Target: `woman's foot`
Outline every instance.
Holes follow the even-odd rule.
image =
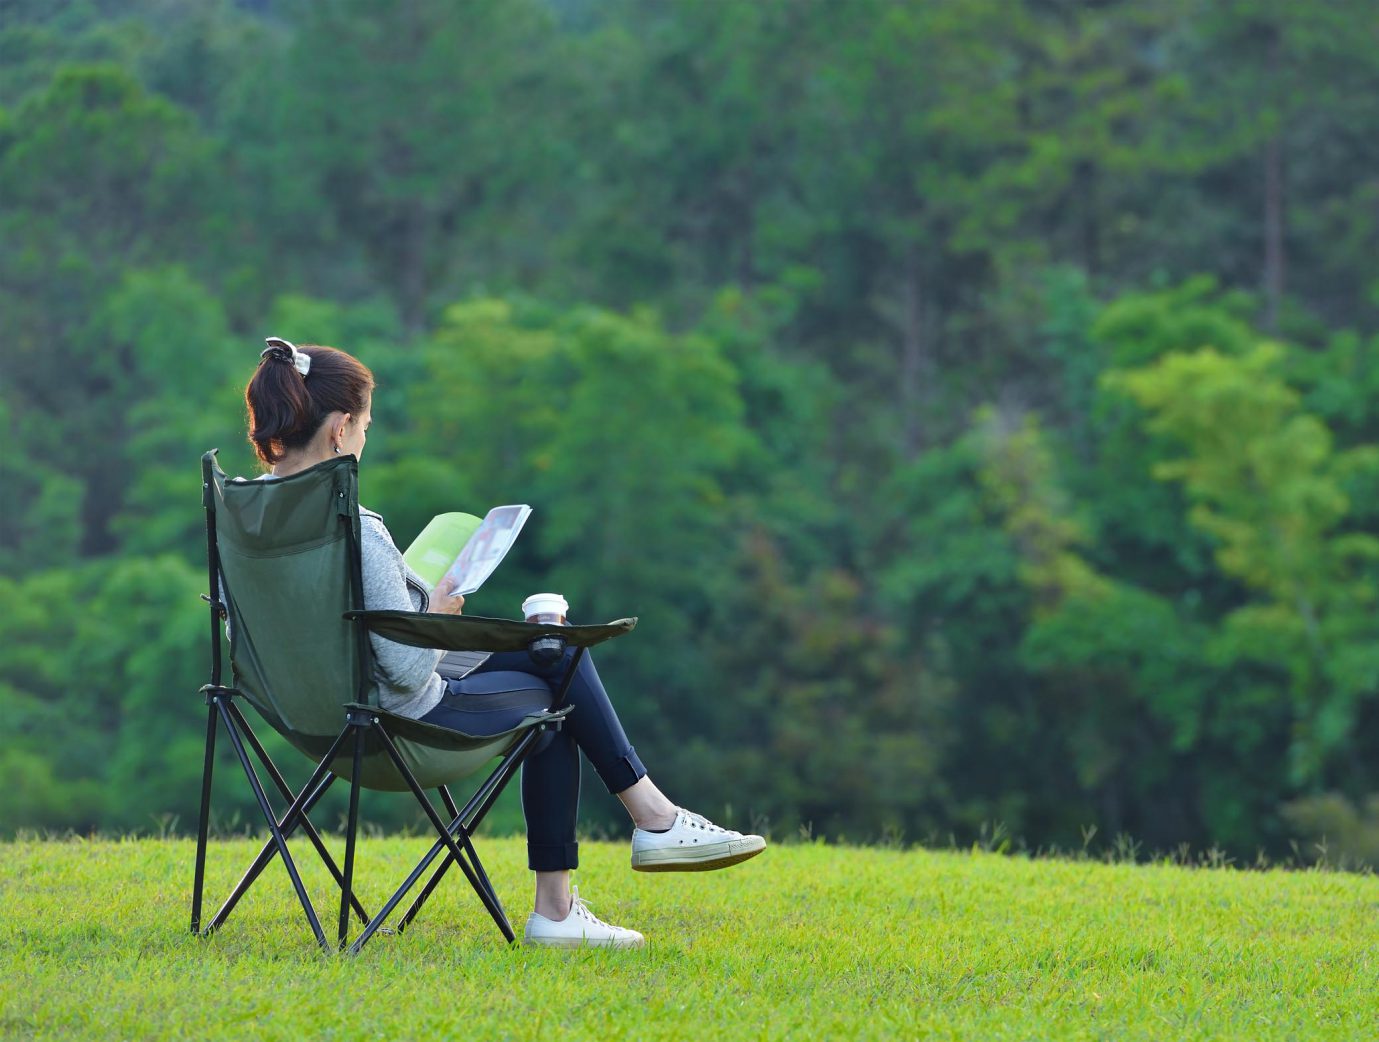
[[[633,829],[631,867],[639,871],[705,871],[723,868],[739,863],[757,855],[766,847],[765,838],[755,835],[746,835],[717,826],[700,815],[677,808],[673,824],[665,831],[651,831],[640,828]]]
[[[641,948],[645,942],[643,935],[635,931],[606,923],[596,917],[578,896],[578,890],[574,887],[569,913],[561,920],[552,920],[534,911],[529,915],[524,932],[524,943],[528,945],[564,948],[595,947],[620,948]]]

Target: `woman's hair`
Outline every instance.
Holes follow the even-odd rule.
[[[249,438],[259,459],[268,467],[280,461],[287,451],[303,448],[311,441],[329,414],[339,411],[361,416],[374,388],[374,377],[369,369],[346,352],[328,346],[306,345],[295,349],[310,358],[309,372],[303,376],[286,350],[265,352],[245,391],[248,414]]]

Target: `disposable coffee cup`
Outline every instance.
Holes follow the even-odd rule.
[[[565,625],[568,608],[568,603],[562,595],[555,593],[538,593],[530,596],[524,600],[522,607],[523,615],[527,622],[551,625]]]

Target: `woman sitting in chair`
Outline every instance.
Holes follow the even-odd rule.
[[[764,838],[724,829],[671,803],[654,784],[626,736],[589,655],[584,654],[569,687],[565,702],[575,707],[561,729],[528,757],[522,768],[522,804],[527,827],[529,868],[536,874],[535,907],[525,924],[524,941],[532,945],[636,947],[644,943],[641,933],[602,922],[571,891],[569,877],[579,858],[575,832],[580,783],[579,750],[587,757],[610,792],[619,798],[633,821],[632,867],[637,870],[704,870],[728,867],[763,851]],[[372,372],[349,354],[326,346],[296,346],[272,337],[246,390],[251,443],[272,477],[286,477],[344,453],[362,458],[371,417]],[[435,671],[444,652],[408,647],[371,634],[381,707],[396,713],[470,734],[499,733],[530,710],[505,704],[503,695],[557,682],[563,677],[573,651],[548,667],[538,666],[527,653],[494,653],[462,679],[445,679]],[[448,578],[432,591],[405,564],[380,516],[361,508],[363,594],[366,608],[461,614],[464,598],[452,592]]]

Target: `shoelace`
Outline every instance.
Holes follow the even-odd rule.
[[[579,896],[578,887],[572,886],[571,913],[576,915],[583,921],[610,929],[616,929],[598,918]]]
[[[685,810],[681,807],[681,811],[691,826],[705,831],[721,833],[727,835],[736,834],[729,830],[718,826],[702,816],[696,813]]]

